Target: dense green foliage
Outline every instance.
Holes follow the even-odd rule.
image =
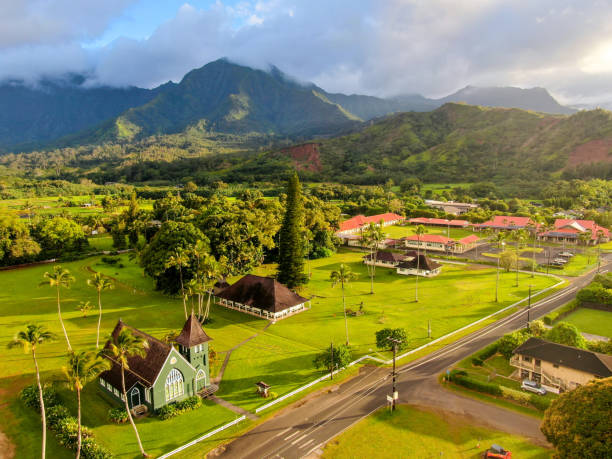
[[[390,340],[398,340],[395,344],[397,350],[400,351],[406,348],[408,343],[406,330],[403,328],[399,328],[393,329],[389,328],[385,328],[380,330],[375,333],[376,342],[376,346],[380,349],[385,350],[392,350],[395,343]]]
[[[290,178],[287,185],[287,195],[282,225],[279,232],[279,249],[277,279],[282,283],[291,288],[301,285],[307,282],[307,277],[304,272],[304,254],[305,238],[303,234],[304,222],[304,208],[301,187],[297,173],[294,173]]]
[[[161,408],[157,411],[158,416],[163,420],[178,416],[180,415],[198,408],[202,406],[202,400],[198,395],[192,396],[178,402],[166,405]]]
[[[317,355],[313,361],[313,365],[317,368],[322,368],[329,372],[345,367],[352,361],[352,352],[350,346],[346,344],[330,344],[330,346],[323,352]]]
[[[612,400],[612,378],[600,379],[562,394],[545,413],[541,429],[548,441],[556,447],[556,458],[563,459],[583,458],[588,459],[598,459],[612,456]]]

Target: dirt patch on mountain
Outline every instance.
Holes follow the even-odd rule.
[[[581,164],[603,162],[612,162],[612,138],[605,138],[603,139],[598,139],[590,141],[577,147],[569,154],[568,165],[570,167],[576,166]]]
[[[320,157],[320,143],[306,143],[281,150],[281,153],[290,157],[293,161],[295,168],[299,171],[321,172],[322,168]]]

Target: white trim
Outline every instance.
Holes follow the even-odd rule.
[[[171,346],[171,350],[166,358],[166,359],[161,367],[159,372],[155,379],[151,385],[151,387],[154,387],[158,380],[162,372],[161,370],[164,368],[168,361],[173,351],[192,369],[196,372],[196,368],[191,365],[189,361],[184,357],[182,355],[174,346]]]

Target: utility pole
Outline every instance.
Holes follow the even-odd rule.
[[[334,359],[334,353],[333,342],[331,342],[331,367],[330,376],[330,380],[333,380]]]
[[[527,329],[529,329],[530,325],[530,315],[531,303],[531,299],[532,285],[529,285],[528,308],[527,306]]]
[[[392,404],[391,411],[395,411],[396,402],[398,395],[396,389],[396,357],[397,345],[402,342],[400,340],[389,337],[390,338],[386,338],[393,343],[393,361],[392,384],[392,393],[391,400]]]
[[[430,340],[431,336],[431,322],[432,321],[428,320],[428,337]]]

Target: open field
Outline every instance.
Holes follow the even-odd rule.
[[[336,459],[362,457],[393,458],[431,458],[435,457],[452,458],[481,458],[484,450],[492,444],[498,444],[511,451],[516,458],[542,459],[551,457],[551,451],[535,445],[522,437],[474,425],[473,421],[456,415],[442,414],[415,407],[400,405],[394,414],[383,408],[362,420],[329,443],[325,448],[323,457],[327,459]]]
[[[359,252],[344,251],[332,257],[311,262],[312,280],[302,293],[309,297],[314,295],[312,309],[271,325],[264,331],[267,321],[217,306],[212,307],[212,322],[205,329],[213,339],[211,345],[223,360],[227,350],[234,348],[218,395],[250,410],[265,402],[255,394],[255,382],[263,380],[272,385],[272,391],[282,395],[321,374],[312,365],[313,357],[331,342],[344,342],[344,322],[340,287],[331,288],[329,273],[345,262],[361,277],[346,287],[347,307],[356,310],[363,301],[365,315],[349,318],[349,334],[355,357],[375,350],[374,332],[383,327],[406,327],[411,348],[427,343],[427,321],[431,320],[433,338],[445,334],[526,296],[529,282],[538,290],[555,283],[554,279],[539,277],[533,280],[522,274],[519,288],[514,287],[514,274],[502,275],[500,283],[501,303],[492,302],[495,281],[494,270],[468,266],[446,265],[438,278],[419,279],[419,303],[414,302],[414,278],[396,275],[393,271],[382,268],[377,270],[374,295],[370,295],[370,283]],[[117,288],[103,293],[102,336],[106,335],[120,317],[126,322],[159,338],[183,325],[184,319],[182,301],[153,292],[153,283],[125,254],[116,265],[102,264],[99,257],[64,264],[77,279],[72,288],[62,291],[62,308],[65,323],[74,349],[94,348],[97,316],[82,317],[75,307],[81,299],[96,303],[96,292],[85,284],[91,268],[118,279]],[[57,342],[42,346],[38,352],[44,381],[58,380],[65,356],[65,345],[58,322],[54,289],[38,286],[44,272],[51,269],[51,264],[24,269],[0,272],[0,342],[7,343],[15,332],[30,322],[42,323],[60,336]],[[0,416],[7,420],[7,433],[16,444],[18,451],[32,451],[39,439],[36,413],[25,411],[15,399],[19,389],[34,379],[31,357],[15,350],[9,351],[0,366],[0,392],[7,395],[9,403],[0,407]],[[196,436],[196,431],[182,424],[197,425],[197,433],[205,432],[233,418],[234,414],[217,406],[207,407],[172,420],[162,421],[152,417],[139,422],[144,440],[155,453],[168,450]],[[128,454],[132,447],[127,427],[107,423],[105,417],[109,406],[93,383],[85,389],[83,404],[88,412],[83,421],[118,455]],[[176,435],[160,436],[159,430],[162,426]],[[274,266],[260,268],[259,273],[271,272]],[[240,347],[236,347],[252,335],[258,336]]]
[[[603,311],[585,308],[579,308],[561,320],[564,322],[568,322],[574,325],[582,332],[608,337],[612,340],[612,312]]]
[[[106,215],[101,205],[101,201],[104,195],[95,195],[96,205],[91,207],[80,207],[85,203],[91,202],[91,195],[76,195],[59,197],[55,196],[49,197],[37,197],[6,200],[0,200],[0,214],[7,214],[18,215],[28,213],[22,208],[26,202],[30,203],[33,207],[31,211],[32,215],[58,215],[64,212],[74,216]],[[153,201],[140,199],[139,204],[142,209],[151,210]],[[115,211],[120,212],[127,207],[118,206]],[[74,206],[66,206],[70,202],[74,203]]]
[[[448,236],[448,229],[444,227],[425,226],[427,234],[432,234],[441,235],[455,239],[460,239],[473,234],[477,234],[469,229],[457,228],[450,228],[450,236]],[[407,225],[405,226],[394,225],[383,228],[383,233],[388,237],[396,239],[413,235],[417,225]]]

